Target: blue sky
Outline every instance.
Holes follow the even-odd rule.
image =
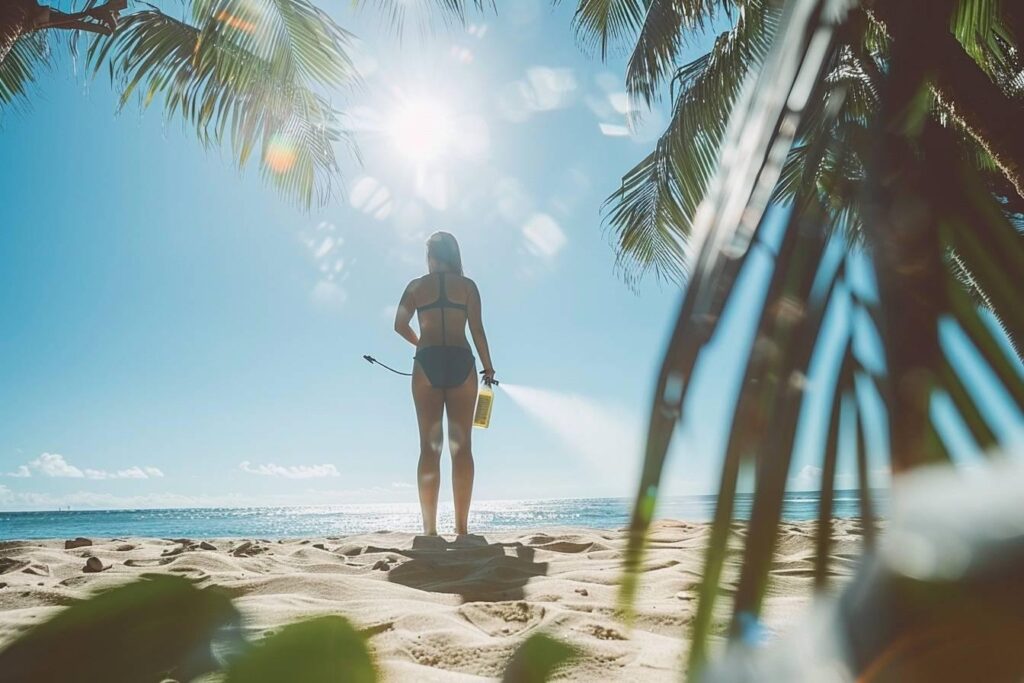
[[[450,230],[460,239],[467,273],[479,283],[495,367],[525,404],[499,392],[491,430],[475,432],[478,499],[632,496],[651,385],[679,292],[648,280],[633,294],[615,274],[613,250],[601,227],[600,205],[629,167],[644,155],[666,119],[653,111],[634,134],[626,134],[621,58],[604,64],[580,51],[571,33],[569,2],[552,11],[544,0],[520,0],[428,41],[398,40],[368,16],[352,16],[347,2],[324,2],[324,7],[362,38],[358,53],[366,87],[335,99],[356,129],[365,164],[345,163],[345,185],[322,211],[300,212],[261,183],[253,167],[239,176],[226,153],[204,150],[187,129],[132,104],[115,116],[115,99],[104,80],[86,81],[67,63],[40,77],[29,110],[3,113],[0,142],[3,158],[0,302],[5,320],[0,348],[0,506],[6,509],[341,503],[415,501],[414,477],[418,443],[408,382],[364,363],[362,353],[407,368],[413,350],[392,331],[393,308],[407,281],[424,271],[423,241],[434,229]],[[718,410],[728,393],[739,334],[719,343],[718,364],[698,380],[699,404],[677,443],[666,492],[705,493],[716,490],[714,452],[723,435]],[[418,163],[395,146],[391,122],[410,101],[438,105],[457,133],[430,163]]]

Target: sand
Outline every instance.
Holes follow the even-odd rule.
[[[168,572],[226,588],[243,614],[249,637],[257,638],[289,622],[314,615],[342,614],[367,631],[385,681],[479,681],[499,676],[514,649],[528,635],[539,629],[573,644],[586,654],[559,677],[579,681],[675,681],[685,650],[686,625],[695,613],[697,588],[709,526],[660,520],[653,529],[637,601],[638,619],[629,630],[615,616],[615,600],[626,536],[624,531],[554,528],[508,533],[486,533],[458,541],[384,532],[341,538],[268,540],[246,539],[176,540],[144,538],[92,539],[93,545],[65,550],[65,540],[0,542],[0,648],[27,628],[91,592],[137,578],[143,573]],[[784,632],[810,604],[814,523],[783,524],[765,615],[768,634]],[[837,586],[853,573],[861,539],[857,521],[835,522],[834,571]],[[723,589],[724,598],[733,592],[739,553],[730,553]],[[93,573],[82,571],[90,557],[96,557],[106,569]],[[728,613],[723,609],[715,621],[718,632],[725,628]],[[737,548],[744,530],[737,527],[734,544]]]

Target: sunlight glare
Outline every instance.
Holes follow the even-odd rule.
[[[397,151],[415,164],[422,164],[436,160],[447,154],[455,138],[451,112],[440,102],[426,99],[403,101],[390,118],[387,125],[387,131]]]

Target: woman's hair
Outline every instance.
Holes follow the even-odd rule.
[[[438,263],[446,266],[453,272],[463,276],[463,270],[459,246],[455,237],[447,232],[439,231],[432,234],[426,242],[428,260],[432,259]]]

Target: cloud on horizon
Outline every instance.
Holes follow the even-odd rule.
[[[63,455],[54,453],[43,453],[37,458],[26,464],[20,465],[12,472],[7,472],[6,476],[14,478],[31,478],[34,474],[39,476],[55,478],[80,478],[96,480],[123,479],[140,479],[161,478],[166,475],[158,468],[149,466],[145,467],[135,466],[118,470],[104,470],[88,468],[80,468],[68,462]]]
[[[242,461],[238,468],[247,473],[262,476],[269,476],[293,479],[302,479],[336,477],[341,475],[334,464],[282,466],[273,463],[261,464],[254,464],[249,461]]]

